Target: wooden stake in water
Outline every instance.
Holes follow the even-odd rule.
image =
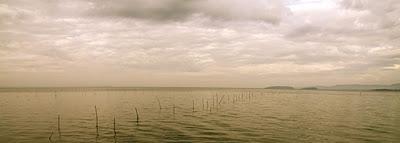
[[[206,103],[207,107],[206,105],[206,110],[208,110],[209,103],[208,105],[208,99]]]
[[[192,110],[194,112],[196,111],[193,109],[195,109],[194,105],[194,101],[193,99]]]
[[[50,142],[52,142],[51,139],[53,135],[53,131],[52,130],[51,134],[48,139],[49,139]]]
[[[160,101],[158,97],[157,96],[157,99],[159,106],[160,111],[162,109]]]
[[[116,124],[115,117],[114,115],[113,125],[114,135],[114,139],[116,136]]]
[[[224,94],[219,101],[218,104],[220,105],[223,100],[225,96]]]
[[[202,98],[202,110],[204,110],[204,98]]]
[[[214,109],[214,97],[213,95],[212,102],[212,106]]]
[[[218,94],[216,94],[216,103],[218,103],[219,100],[219,97]],[[218,106],[218,105],[217,105]],[[217,107],[218,108],[218,107]]]
[[[173,104],[173,114],[175,114],[175,104]]]
[[[60,125],[60,115],[58,115],[58,130],[59,136],[61,136]]]
[[[136,119],[137,125],[139,122],[139,116],[137,108],[135,107],[136,116],[137,118],[136,117],[137,121]]]
[[[98,126],[99,128],[98,123],[98,117],[97,108],[95,105],[95,109],[96,121],[96,135],[99,136],[99,132],[98,134],[99,129]]]

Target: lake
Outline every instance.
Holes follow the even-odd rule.
[[[0,142],[16,142],[20,143],[45,142],[97,142],[101,143],[118,142],[400,142],[400,92],[366,92],[342,91],[290,90],[216,88],[18,88],[16,89],[0,89]],[[96,127],[96,112],[98,128]],[[137,117],[135,107],[138,113]]]

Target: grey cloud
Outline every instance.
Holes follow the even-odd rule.
[[[193,3],[193,0],[165,0],[161,1],[155,0],[119,0],[115,1],[102,0],[98,1],[93,1],[94,7],[92,11],[89,11],[89,14],[92,14],[102,16],[132,17],[148,19],[165,20],[181,19],[185,18],[193,12],[189,5]]]
[[[309,12],[295,12],[287,15],[288,9],[279,1],[245,0],[170,0],[158,1],[154,0],[114,1],[97,0],[65,1],[58,0],[45,3],[47,1],[11,0],[7,1],[1,0],[0,15],[0,72],[10,74],[27,73],[25,77],[34,76],[28,72],[60,72],[59,79],[67,79],[61,74],[78,75],[84,81],[86,75],[92,77],[107,73],[107,79],[124,79],[128,83],[136,79],[155,75],[153,83],[166,82],[159,79],[185,79],[193,81],[215,78],[215,80],[228,81],[236,85],[251,85],[262,86],[267,82],[295,81],[299,84],[309,83],[302,81],[324,80],[328,85],[332,78],[344,82],[369,82],[372,78],[358,79],[365,75],[372,75],[382,83],[395,81],[394,76],[400,71],[395,69],[381,71],[386,67],[392,67],[399,62],[399,33],[395,18],[399,15],[389,10],[379,12],[370,6],[345,6],[327,10],[321,9]],[[249,79],[252,83],[241,83],[242,79]],[[7,81],[20,80],[16,75],[15,79],[9,77]],[[386,20],[393,23],[383,27]],[[3,73],[0,81],[5,81]]]
[[[2,6],[0,6],[0,10],[4,9],[23,10],[34,12],[43,16],[50,16],[59,18],[64,17],[77,17],[86,16],[86,18],[90,18],[94,16],[110,18],[136,18],[157,21],[182,21],[187,20],[194,16],[202,16],[216,20],[229,21],[253,21],[277,24],[282,20],[282,18],[290,13],[281,0],[250,0],[246,1],[238,0],[161,0],[116,0],[112,1],[106,0],[73,0],[67,1],[55,0],[51,1],[43,0],[34,1],[20,0],[1,0]],[[17,14],[20,16],[23,14]],[[4,18],[4,15],[0,17]]]
[[[88,13],[96,15],[103,16],[132,17],[154,20],[179,20],[186,19],[194,15],[201,15],[215,19],[241,21],[261,21],[271,23],[280,23],[281,17],[288,13],[288,11],[280,0],[250,0],[246,1],[238,0],[165,0],[161,1],[155,0],[129,0],[107,1],[101,0],[103,1],[92,1],[95,7]]]
[[[0,2],[0,29],[5,28],[6,28],[11,25],[17,24],[22,22],[27,21],[34,19],[35,16],[37,16],[37,12],[36,14],[35,12],[30,10],[17,7],[10,6],[6,4],[1,4]]]
[[[366,11],[370,12],[369,18],[377,19],[379,21],[375,21],[373,22],[378,22],[382,28],[386,28],[397,27],[400,23],[400,19],[399,21],[400,15],[397,13],[400,13],[400,1],[396,0],[385,0],[381,1],[371,0],[342,0],[340,4],[344,7],[348,9],[350,9],[362,11]]]
[[[329,42],[334,43],[347,43],[359,39],[363,41],[354,41],[355,44],[359,44],[365,42],[366,45],[376,45],[383,42],[381,41],[389,42],[399,37],[400,33],[398,29],[400,25],[400,10],[400,2],[395,0],[376,1],[374,0],[343,0],[338,3],[342,6],[332,10],[325,10],[319,13],[308,13],[298,16],[307,18],[312,23],[302,24],[299,26],[285,35],[289,38],[299,40],[305,40],[309,39]],[[371,39],[369,40],[363,40],[365,39]],[[377,43],[373,43],[375,40]]]
[[[307,25],[302,25],[298,27],[295,28],[286,35],[285,36],[289,38],[293,38],[300,37],[308,36],[314,34],[322,32],[322,31],[321,27],[315,25],[305,24]]]
[[[399,5],[400,2],[396,0],[384,0],[380,1],[372,0],[341,0],[340,4],[344,7],[347,8],[359,10],[369,10],[375,12],[391,12],[396,10]]]

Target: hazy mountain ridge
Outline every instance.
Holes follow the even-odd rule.
[[[284,89],[289,90],[296,89],[294,87],[288,86],[271,86],[264,88],[267,89]]]
[[[299,88],[296,87],[296,88],[289,86],[271,86],[264,88],[267,89],[291,89],[310,90],[366,90],[385,91],[400,91],[400,83],[396,83],[394,84],[389,85],[371,84],[340,84],[332,86],[314,86]]]
[[[317,86],[318,89],[327,90],[370,90],[383,89],[396,90],[400,90],[400,83],[396,83],[396,84],[387,85],[371,84],[346,84],[331,86]]]

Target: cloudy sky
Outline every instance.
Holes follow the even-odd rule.
[[[231,87],[263,87],[271,85],[288,85],[297,86],[351,84],[355,83],[370,84],[389,84],[400,82],[400,0],[395,0],[0,0],[0,86],[208,86]]]

